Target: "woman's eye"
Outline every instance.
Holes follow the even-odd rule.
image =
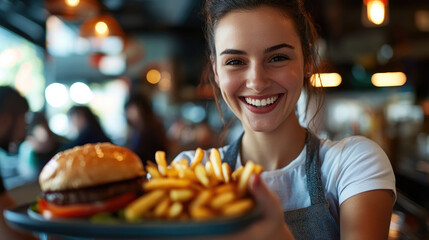
[[[225,65],[240,65],[244,63],[240,60],[238,59],[237,59],[231,59],[227,61],[226,61]]]
[[[270,59],[270,62],[277,62],[284,61],[290,59],[286,56],[282,55],[277,55],[273,57]]]

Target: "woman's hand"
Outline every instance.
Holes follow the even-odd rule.
[[[277,196],[273,192],[272,193],[258,175],[252,175],[249,181],[249,187],[251,192],[262,211],[262,215],[260,219],[255,222],[250,226],[239,232],[228,236],[224,239],[243,239],[247,240],[256,239],[268,239],[272,240],[279,239],[286,240],[294,238],[284,221],[283,212],[280,202]]]

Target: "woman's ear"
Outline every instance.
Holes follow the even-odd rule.
[[[217,85],[219,85],[219,79],[217,71],[216,62],[216,61],[212,55],[210,58],[210,60],[211,64],[213,73],[214,75],[214,79]]]

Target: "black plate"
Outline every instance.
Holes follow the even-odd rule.
[[[247,226],[259,218],[261,214],[260,208],[256,208],[247,214],[237,217],[220,217],[212,220],[202,221],[197,221],[189,220],[183,221],[147,220],[137,223],[129,223],[120,221],[112,223],[95,223],[85,219],[57,219],[49,220],[45,219],[40,215],[28,208],[35,203],[30,203],[10,209],[4,211],[4,217],[10,226],[27,231],[57,235],[75,237],[98,238],[134,238],[181,237],[221,235],[235,232]]]

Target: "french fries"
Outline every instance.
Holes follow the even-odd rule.
[[[167,163],[166,159],[165,152],[161,151],[157,151],[155,154],[155,159],[158,166],[159,171],[162,176],[166,176],[167,174]]]
[[[222,165],[221,157],[219,151],[215,148],[213,148],[210,155],[210,160],[214,174],[217,178],[218,180],[222,181],[223,179],[222,168],[221,163]]]
[[[191,164],[191,169],[195,169],[195,167],[201,163],[203,159],[204,155],[204,153],[202,149],[201,148],[197,148],[196,151],[194,158]]]
[[[238,187],[238,192],[240,196],[244,195],[247,189],[247,184],[250,177],[254,169],[255,164],[251,161],[248,161],[239,179],[237,189]]]
[[[190,163],[185,159],[167,164],[165,152],[161,151],[156,151],[155,158],[156,163],[148,161],[146,167],[146,171],[152,176],[143,185],[145,194],[127,206],[125,210],[125,218],[129,221],[147,218],[178,220],[186,219],[201,220],[211,219],[216,217],[235,216],[243,214],[254,208],[255,202],[248,192],[247,186],[251,174],[260,174],[263,170],[261,166],[250,161],[244,166],[232,172],[230,167],[226,162],[222,163],[219,150],[215,148],[210,152],[209,160],[203,166],[204,152],[201,148],[197,148],[192,162]]]
[[[133,202],[129,205],[127,207],[125,210],[125,216],[127,220],[133,221],[139,218],[139,215],[142,215],[146,213],[150,208],[154,207],[159,200],[166,194],[166,190],[156,190],[146,194]]]

